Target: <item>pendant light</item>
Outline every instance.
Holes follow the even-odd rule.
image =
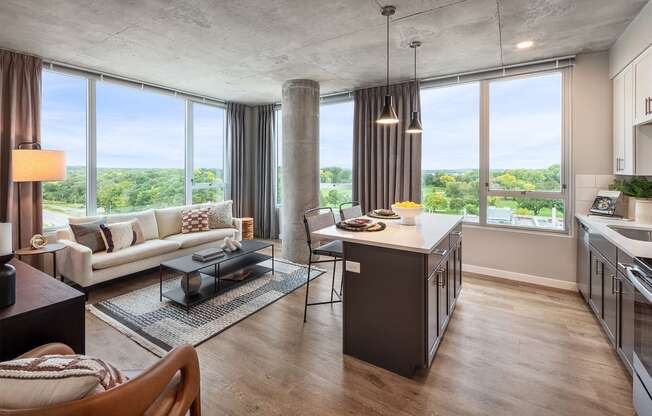
[[[411,118],[409,126],[406,130],[406,133],[413,134],[421,134],[423,131],[418,111],[414,111],[416,108],[416,103],[413,103],[413,110],[411,113]],[[414,80],[416,86],[417,80],[417,48],[421,46],[421,41],[412,41],[409,46],[414,49]]]
[[[389,53],[390,43],[389,33],[390,17],[395,14],[396,7],[392,6],[383,6],[381,12],[383,16],[386,16],[387,21],[386,54],[386,94],[384,97],[383,108],[376,122],[380,124],[397,124],[399,120],[393,105],[393,98],[389,92],[389,71],[390,57]]]

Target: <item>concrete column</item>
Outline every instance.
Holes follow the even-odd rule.
[[[307,263],[309,253],[306,242],[306,236],[303,221],[303,214],[306,210],[317,207],[319,200],[319,83],[311,80],[287,80],[283,86],[282,92],[283,142],[282,146],[283,156],[283,199],[282,203],[283,245],[283,256],[288,260],[299,263]]]

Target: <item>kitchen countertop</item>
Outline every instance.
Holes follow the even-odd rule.
[[[652,258],[652,242],[639,241],[625,237],[607,226],[611,225],[623,228],[635,228],[648,230],[652,231],[652,224],[648,224],[638,223],[634,221],[627,220],[577,214],[576,218],[587,226],[593,231],[599,234],[632,257],[643,257]]]
[[[341,240],[349,242],[422,253],[430,253],[444,237],[448,235],[454,227],[461,223],[463,217],[459,215],[432,214],[425,213],[416,217],[416,226],[401,225],[398,220],[390,220],[370,218],[375,221],[384,222],[387,226],[385,230],[376,232],[355,232],[343,230],[333,226],[322,229],[313,233],[314,235],[334,240]]]

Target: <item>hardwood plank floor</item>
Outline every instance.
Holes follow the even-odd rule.
[[[202,404],[204,415],[543,415],[632,415],[631,379],[593,316],[578,294],[562,291],[482,278],[466,274],[461,296],[447,333],[430,370],[419,371],[415,379],[407,379],[341,354],[342,305],[309,307],[307,324],[302,321],[305,286],[197,347],[202,373]],[[145,368],[158,358],[87,312],[87,353],[107,359],[124,369]],[[91,292],[90,303],[158,282],[158,273],[144,273]],[[327,298],[331,280],[325,275],[311,285],[311,299]]]

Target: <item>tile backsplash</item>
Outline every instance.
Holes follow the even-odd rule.
[[[575,212],[579,214],[586,214],[590,208],[599,191],[608,189],[609,185],[613,183],[614,179],[614,175],[586,175],[582,174],[575,177]]]

